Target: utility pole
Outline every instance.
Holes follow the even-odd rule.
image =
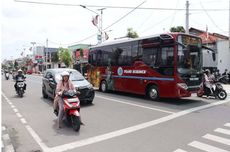
[[[48,38],[46,39],[46,43],[45,56],[45,70],[47,70],[47,65],[48,51]]]
[[[103,42],[104,38],[103,37],[103,21],[102,23],[103,19],[102,16],[103,18],[103,10],[107,8],[102,8],[97,10],[100,11],[100,19],[99,30],[99,34],[101,38],[98,42],[99,44]]]
[[[189,1],[187,0],[186,3],[186,34],[189,34]]]

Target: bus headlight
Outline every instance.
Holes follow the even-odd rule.
[[[187,84],[185,83],[177,83],[177,86],[183,89],[187,90],[188,88]]]

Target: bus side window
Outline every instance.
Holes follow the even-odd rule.
[[[96,52],[94,50],[90,50],[89,59],[89,63],[95,66],[96,64]]]
[[[157,71],[161,74],[163,75],[172,76],[174,72],[174,67],[173,69],[174,63],[174,59],[173,52],[174,48],[172,47],[162,47],[161,50],[159,57],[160,57],[160,67]]]
[[[120,55],[118,59],[118,65],[123,66],[130,66],[131,64],[131,46],[130,46],[126,45],[128,46],[124,46],[120,48],[119,48],[121,53],[120,54]]]
[[[98,66],[102,66],[102,59],[103,61],[102,56],[102,50],[100,49],[101,50],[97,50],[97,52],[96,57],[97,55],[96,60],[96,65]]]
[[[131,53],[132,51],[131,55],[132,57],[131,61],[132,59],[132,65],[135,61],[139,60],[140,57],[138,57],[138,41],[136,41],[131,44],[132,46],[131,50],[132,49]]]

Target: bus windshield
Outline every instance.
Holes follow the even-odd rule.
[[[177,62],[178,72],[181,74],[196,74],[200,72],[201,70],[202,65],[201,58],[201,39],[194,37],[186,35],[179,35],[178,38],[178,43],[179,41],[178,48],[178,55]]]

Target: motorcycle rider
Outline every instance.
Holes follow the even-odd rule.
[[[69,78],[69,72],[65,71],[64,70],[61,74],[62,80],[57,84],[56,91],[56,95],[54,99],[53,107],[54,109],[54,113],[57,114],[57,111],[58,113],[58,128],[61,128],[61,122],[64,115],[63,102],[63,100],[61,96],[63,92],[64,91],[73,90],[75,91],[74,85],[73,84]],[[59,107],[59,111],[58,111],[57,110],[57,106]],[[81,124],[83,124],[82,122]],[[80,120],[81,122],[81,119]]]
[[[26,77],[23,75],[23,71],[20,69],[19,68],[18,73],[15,77],[16,82],[14,86],[16,91],[17,91],[17,84],[19,79],[23,79],[23,81]],[[26,83],[24,86],[24,90],[26,90]]]
[[[214,90],[213,86],[214,88],[213,81],[214,77],[211,73],[209,69],[206,69],[204,73],[204,85],[208,88],[209,88],[211,93],[213,94]]]

